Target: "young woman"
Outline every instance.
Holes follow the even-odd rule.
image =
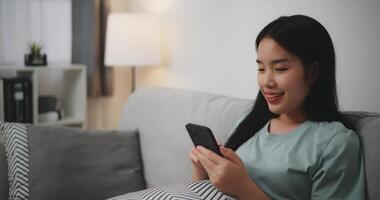
[[[221,191],[239,199],[298,199],[302,200],[311,199],[351,199],[358,200],[365,199],[365,180],[364,167],[359,138],[356,134],[353,125],[339,113],[336,92],[335,67],[335,54],[331,39],[325,28],[317,21],[309,17],[301,15],[281,17],[267,25],[259,34],[256,40],[259,91],[252,111],[241,119],[227,141],[225,146],[221,145],[222,157],[200,146],[192,149],[190,156],[193,166],[193,180],[210,179],[215,186]]]

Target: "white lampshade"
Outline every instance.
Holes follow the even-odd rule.
[[[158,19],[151,15],[146,14],[128,13],[111,13],[108,17],[106,34],[105,55],[105,66],[122,66],[129,67],[133,66],[136,67],[150,65],[158,65],[161,63],[160,46],[160,36],[159,23]]]

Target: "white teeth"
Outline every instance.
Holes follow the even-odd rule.
[[[271,98],[274,97],[280,96],[284,94],[283,92],[279,93],[271,94],[266,95]]]

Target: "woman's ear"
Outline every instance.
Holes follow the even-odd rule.
[[[308,78],[310,86],[316,81],[319,75],[319,61],[316,61],[312,64],[311,64],[308,70]]]

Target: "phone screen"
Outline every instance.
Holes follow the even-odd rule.
[[[221,156],[222,156],[220,152],[219,146],[216,141],[214,136],[210,128],[203,126],[189,123],[185,126],[189,134],[194,145],[194,146],[198,146],[199,145],[204,147],[216,153]]]

